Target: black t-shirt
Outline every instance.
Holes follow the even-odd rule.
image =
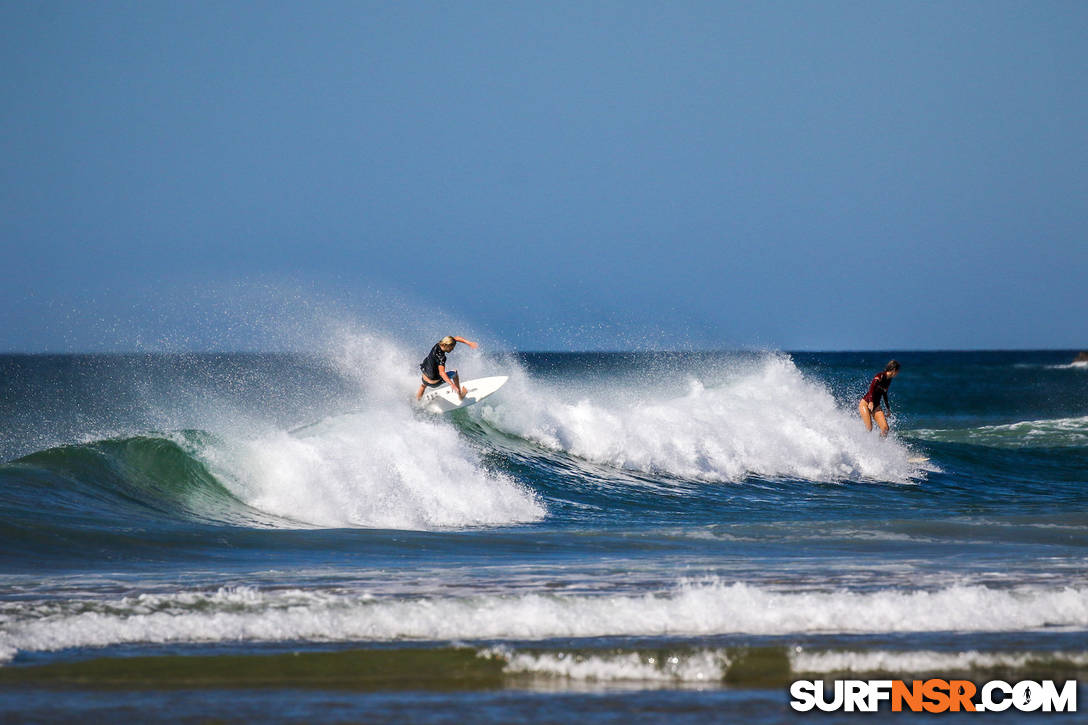
[[[446,352],[441,348],[440,343],[436,343],[433,347],[428,355],[420,365],[421,373],[430,380],[441,380],[438,369],[440,365],[445,367],[446,361]]]

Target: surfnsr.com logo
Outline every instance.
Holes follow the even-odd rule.
[[[967,680],[913,680],[909,685],[903,680],[835,680],[832,687],[825,691],[824,680],[801,680],[793,682],[790,688],[791,706],[795,711],[806,712],[816,709],[823,711],[874,712],[889,704],[891,712],[999,712],[1013,708],[1022,712],[1077,712],[1077,680],[1065,681],[1060,690],[1053,680],[1038,682],[1025,680],[1012,684],[999,680],[990,681],[979,687]]]

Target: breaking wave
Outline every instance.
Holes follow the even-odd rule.
[[[908,447],[894,438],[882,441],[863,429],[852,410],[844,410],[823,383],[806,379],[787,356],[770,355],[736,369],[725,366],[718,372],[720,380],[689,378],[687,392],[670,398],[657,392],[653,377],[636,385],[579,391],[571,386],[548,386],[522,379],[507,386],[501,405],[481,405],[480,418],[500,431],[520,437],[551,451],[566,453],[597,464],[641,472],[707,481],[738,481],[751,477],[831,481],[866,480],[909,482],[919,474]]]
[[[739,633],[765,635],[832,633],[987,632],[1088,628],[1088,589],[1072,587],[1048,588],[1033,586],[999,589],[976,585],[953,586],[932,591],[910,590],[781,592],[744,583],[708,582],[682,583],[669,592],[640,595],[569,595],[537,593],[456,597],[390,598],[331,590],[265,591],[249,588],[137,595],[114,600],[78,600],[3,603],[0,612],[0,653],[8,659],[18,652],[135,643],[268,642],[297,641],[344,642],[513,640],[621,636],[697,636]]]

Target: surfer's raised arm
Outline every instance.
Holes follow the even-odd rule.
[[[453,339],[454,341],[463,343],[474,349],[478,348],[478,343],[471,341],[461,337],[454,336]]]

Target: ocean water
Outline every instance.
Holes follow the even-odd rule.
[[[484,354],[459,348],[450,359],[465,377],[510,374],[504,390],[474,407],[437,418],[419,413],[411,402],[420,350],[377,338],[352,341],[327,355],[97,355],[0,356],[0,720],[83,720],[461,722],[793,721],[787,689],[793,679],[955,676],[971,679],[1080,679],[1088,676],[1088,366],[1072,365],[1074,351],[1002,352]],[[893,355],[904,365],[891,390],[893,436],[865,432],[855,407],[870,378]]]

